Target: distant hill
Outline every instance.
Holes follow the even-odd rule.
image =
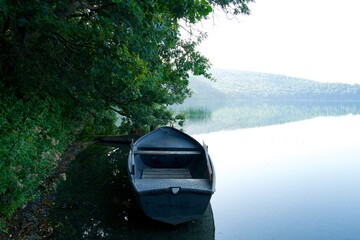
[[[360,85],[354,85],[338,83],[324,83],[281,75],[243,71],[237,71],[216,69],[212,69],[213,76],[218,80],[213,82],[202,77],[191,77],[190,82],[190,86],[194,92],[192,100],[201,99],[226,99],[230,100],[235,99],[279,100],[360,100]]]

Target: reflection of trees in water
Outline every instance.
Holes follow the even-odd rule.
[[[204,217],[198,220],[183,224],[175,227],[163,224],[147,219],[140,210],[137,204],[131,189],[130,182],[127,176],[127,158],[129,151],[129,145],[119,145],[112,143],[107,146],[96,144],[89,147],[83,152],[72,162],[67,171],[67,180],[59,185],[56,197],[56,203],[57,207],[53,209],[50,215],[51,222],[54,227],[54,234],[51,239],[117,239],[130,240],[135,239],[142,240],[155,239],[164,240],[172,239],[203,240],[214,239],[214,220],[211,207],[209,207]]]
[[[304,120],[324,116],[339,116],[351,114],[360,114],[360,101],[289,101],[241,101],[225,102],[225,101],[220,104],[210,104],[206,107],[211,111],[211,118],[202,120],[192,121],[192,119],[187,120],[185,128],[189,133],[202,133],[212,131],[226,130],[257,127]],[[206,106],[206,102],[199,102],[200,106]]]
[[[185,115],[186,119],[187,119],[191,121],[206,121],[211,119],[211,116],[212,112],[206,107],[190,107],[182,111]]]
[[[126,168],[128,150],[128,146],[116,147],[110,147],[98,145],[92,145],[87,150],[80,154],[74,162],[69,166],[67,173],[67,180],[59,185],[56,198],[56,204],[58,208],[54,209],[50,216],[54,223],[57,227],[56,231],[60,234],[54,237],[60,239],[103,238],[109,236],[113,233],[111,226],[116,223],[117,228],[123,228],[130,208],[129,206],[133,201],[127,177]],[[67,205],[76,205],[76,208],[66,209]]]

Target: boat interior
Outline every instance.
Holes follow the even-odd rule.
[[[208,168],[206,155],[202,153],[203,149],[195,148],[138,148],[134,153],[134,163],[136,166],[135,175],[134,177],[138,179],[205,179],[209,178]]]

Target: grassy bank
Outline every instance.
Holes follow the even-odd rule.
[[[51,235],[53,231],[53,227],[48,218],[50,210],[55,206],[54,203],[56,191],[56,186],[62,181],[66,180],[67,177],[66,172],[68,166],[76,157],[80,153],[88,147],[93,142],[86,142],[76,141],[66,148],[64,152],[60,157],[57,167],[53,171],[46,179],[44,179],[39,187],[37,197],[27,203],[22,207],[17,209],[6,222],[6,226],[0,234],[0,239],[41,239]]]
[[[35,97],[23,98],[19,99],[14,95],[0,95],[0,204],[0,228],[1,232],[6,233],[11,226],[13,217],[31,201],[39,198],[44,191],[56,187],[51,185],[49,180],[57,171],[68,154],[64,154],[74,140],[78,138],[84,129],[88,132],[93,129],[88,116],[78,114],[82,112],[74,110],[72,113],[69,108],[65,107],[59,102],[50,97],[41,99]]]

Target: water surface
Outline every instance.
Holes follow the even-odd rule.
[[[209,150],[215,166],[217,177],[217,191],[211,201],[213,207],[216,229],[215,239],[252,239],[256,240],[277,239],[355,239],[360,239],[360,138],[360,116],[347,115],[340,117],[321,117],[309,120],[278,125],[248,129],[216,132],[194,136],[200,141],[204,140],[209,146]]]
[[[205,140],[215,166],[217,178],[216,192],[211,200],[212,212],[200,220],[173,227],[147,220],[138,208],[131,191],[126,172],[126,165],[129,148],[123,145],[93,145],[77,157],[67,172],[67,180],[59,186],[55,209],[50,216],[55,226],[55,239],[210,239],[225,240],[230,239],[263,240],[299,239],[356,240],[360,239],[360,117],[359,103],[246,103],[240,102],[233,105],[210,104],[204,108],[205,118],[198,117],[185,125],[185,131],[201,142]],[[215,233],[212,231],[215,219]]]
[[[175,240],[179,239],[188,240],[203,240],[214,239],[214,220],[210,206],[204,216],[198,220],[176,226],[173,226],[161,223],[146,218],[139,208],[132,192],[126,170],[129,146],[125,145],[112,144],[108,145],[98,144],[94,144],[87,149],[76,158],[71,164],[67,172],[67,180],[63,182],[58,186],[56,198],[56,205],[49,216],[54,227],[54,234],[51,239],[114,239],[145,240],[154,239]]]
[[[228,130],[232,130],[274,125],[306,120],[326,116],[343,116],[351,114],[355,115],[360,113],[360,102],[358,101],[271,101],[232,101],[232,102],[213,100],[199,101],[191,105],[185,104],[178,107],[177,111],[186,113],[197,112],[202,115],[194,117],[190,114],[185,124],[185,129],[188,133],[195,134],[200,134],[210,132]]]

